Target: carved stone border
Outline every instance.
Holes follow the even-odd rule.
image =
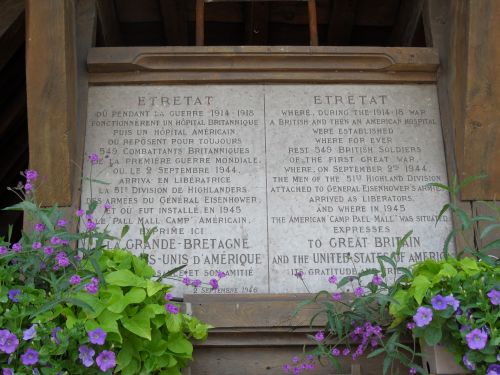
[[[265,47],[245,46],[243,47],[132,47],[92,48],[88,56],[87,65],[90,74],[89,82],[94,85],[117,84],[168,84],[247,83],[352,83],[356,82],[377,83],[436,83],[439,63],[437,51],[431,48],[344,47]]]

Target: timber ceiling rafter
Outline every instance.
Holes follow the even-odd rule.
[[[198,37],[198,43],[209,46],[238,45],[297,45],[352,46],[406,46],[425,47],[425,41],[421,16],[423,0],[251,0],[140,0],[98,0],[98,46],[194,46]],[[310,7],[316,7],[317,20],[310,19],[309,15],[314,16],[313,12],[309,12]],[[196,12],[197,4],[203,8],[202,14]],[[203,28],[196,27],[198,18],[198,24],[203,24]],[[200,42],[203,30],[203,43]]]

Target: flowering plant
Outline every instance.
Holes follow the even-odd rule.
[[[24,173],[27,182],[12,190],[20,196],[21,202],[7,209],[24,211],[29,222],[34,223],[33,232],[23,232],[19,241],[11,241],[12,234],[0,239],[0,368],[2,375],[21,374],[109,374],[113,373],[132,374],[178,374],[192,357],[192,345],[188,339],[205,339],[209,326],[192,317],[180,312],[180,305],[171,299],[170,286],[153,279],[155,272],[144,259],[122,250],[106,250],[107,241],[114,239],[106,230],[100,231],[94,213],[97,204],[94,200],[87,210],[78,210],[73,218],[83,230],[75,232],[70,230],[71,223],[57,207],[47,208],[38,207],[34,199],[34,191],[38,174],[31,169]]]
[[[324,328],[310,338],[318,345],[309,355],[328,360],[336,367],[340,367],[339,357],[350,357],[354,360],[365,354],[369,358],[383,355],[383,373],[397,373],[401,364],[409,369],[410,374],[427,374],[426,370],[419,364],[422,356],[418,349],[417,338],[429,345],[442,344],[454,354],[457,363],[476,374],[500,375],[500,357],[499,353],[500,337],[500,272],[499,261],[487,253],[500,246],[500,240],[491,241],[481,248],[472,244],[466,246],[453,257],[448,254],[449,244],[454,238],[472,230],[475,222],[486,222],[481,238],[500,226],[500,210],[492,205],[497,215],[469,217],[456,203],[460,189],[474,179],[459,184],[455,180],[452,185],[430,184],[450,192],[452,201],[444,206],[438,216],[438,222],[448,209],[461,224],[448,235],[443,248],[444,259],[421,261],[408,268],[397,265],[400,253],[412,231],[399,240],[395,251],[389,256],[377,256],[380,267],[361,271],[357,275],[338,279],[334,274],[328,280],[336,289],[333,293],[324,290],[299,305],[297,311],[309,304],[315,303],[320,305],[321,311],[313,317],[312,326],[317,317],[324,316],[326,323]],[[300,364],[297,358],[292,363],[284,365],[283,370],[296,374],[313,367],[310,361]],[[342,292],[345,286],[349,286],[354,295]]]

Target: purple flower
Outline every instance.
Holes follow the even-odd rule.
[[[295,356],[292,358],[292,361],[294,364],[298,364],[300,360],[299,357]]]
[[[57,263],[57,266],[60,267],[64,268],[68,266],[70,263],[70,262],[65,252],[59,252],[56,256],[55,258]]]
[[[357,287],[354,291],[354,293],[356,297],[360,297],[363,296],[364,292],[364,289],[361,287]]]
[[[32,245],[32,249],[36,250],[41,248],[42,246],[43,245],[39,242],[34,242]]]
[[[303,271],[299,271],[295,273],[295,276],[300,279],[303,279],[304,275],[304,272]]]
[[[349,348],[345,348],[342,352],[343,357],[344,356],[348,356],[350,354],[350,350]]]
[[[12,246],[12,250],[17,253],[21,251],[22,249],[22,245],[19,243],[14,243]]]
[[[318,342],[320,342],[324,340],[325,336],[324,337],[324,333],[323,331],[319,331],[315,334],[314,339]]]
[[[187,286],[189,286],[191,284],[191,280],[190,278],[186,276],[186,278],[185,276],[182,280],[182,283]]]
[[[105,341],[107,334],[99,327],[94,330],[89,331],[88,333],[89,341],[93,344],[99,345],[103,345]]]
[[[81,359],[82,363],[85,367],[89,367],[93,365],[94,362],[93,357],[95,353],[95,351],[91,348],[85,345],[83,345],[79,347],[79,358]]]
[[[29,181],[33,181],[37,179],[38,177],[38,172],[35,170],[26,170],[24,174],[25,174],[26,179]]]
[[[301,371],[300,367],[297,367],[297,366],[293,368],[292,373],[295,375],[299,375]]]
[[[62,328],[60,327],[55,327],[51,332],[51,338],[58,346],[61,342],[57,335],[59,331],[62,331]]]
[[[174,296],[170,293],[166,293],[168,294],[165,294],[164,298],[166,301],[170,301],[173,297]]]
[[[332,348],[331,354],[335,357],[339,356],[340,354],[340,350],[336,348],[334,348],[333,350]]]
[[[470,349],[475,350],[479,350],[483,349],[486,345],[488,338],[488,337],[487,333],[482,330],[476,329],[474,329],[466,335],[466,340],[468,345]]]
[[[450,294],[449,296],[444,297],[444,299],[447,304],[447,305],[452,306],[454,311],[458,311],[457,310],[459,307],[460,303],[454,296]]]
[[[198,279],[194,279],[196,280],[193,280],[191,284],[193,287],[197,287],[201,286],[202,282],[202,281]]]
[[[340,292],[334,292],[332,295],[332,299],[335,301],[340,301],[342,298],[342,293]]]
[[[500,291],[496,290],[497,289],[493,289],[486,295],[489,297],[491,304],[498,306],[500,303]]]
[[[76,285],[80,284],[81,280],[81,278],[80,276],[75,274],[70,277],[69,282],[72,285]]]
[[[45,255],[49,256],[53,254],[54,250],[52,247],[47,247],[49,246],[45,247],[44,248],[43,250]]]
[[[32,339],[36,336],[36,324],[33,324],[30,328],[25,330],[23,333],[23,339],[24,341],[28,341]]]
[[[218,274],[217,275],[219,279],[221,279],[225,277],[226,277],[226,276],[225,272],[220,271],[216,273]]]
[[[33,189],[33,185],[31,183],[27,182],[24,186],[25,191],[31,191]]]
[[[99,162],[99,158],[98,154],[94,153],[91,153],[88,157],[89,160],[92,165],[94,165],[98,163]]]
[[[415,323],[411,322],[409,322],[408,324],[407,322],[406,328],[409,330],[413,330],[415,327],[416,326]]]
[[[13,353],[17,348],[19,344],[19,339],[18,341],[17,336],[12,333],[8,330],[0,330],[0,351],[9,354]]]
[[[96,294],[98,291],[99,283],[99,279],[95,278],[92,278],[90,283],[86,284],[85,287],[86,291],[90,294]]]
[[[41,223],[37,223],[36,225],[35,223],[35,231],[41,232],[45,230],[45,225]]]
[[[14,375],[14,373],[12,369],[10,368],[4,368],[2,371],[2,375]]]
[[[8,291],[8,297],[12,302],[16,303],[20,302],[19,301],[17,297],[18,296],[21,294],[21,290],[19,289],[13,289]]]
[[[335,284],[337,281],[337,277],[335,275],[331,275],[328,279],[328,282],[332,284]]]
[[[75,214],[76,216],[80,217],[84,215],[85,213],[86,212],[82,209],[78,209]]]
[[[61,243],[62,240],[59,237],[55,236],[53,236],[50,240],[51,244],[56,245],[62,244]]]
[[[0,255],[2,255],[6,254],[8,250],[7,249],[5,246],[0,246]]]
[[[474,363],[469,360],[467,354],[465,354],[462,359],[463,359],[463,363],[465,367],[469,370],[475,370],[476,367],[475,367]]]
[[[283,372],[288,373],[290,372],[291,368],[292,367],[288,364],[284,364],[282,367]]]
[[[428,325],[432,320],[433,315],[431,309],[423,306],[422,306],[418,308],[416,313],[413,317],[414,322],[415,322],[418,327],[423,327]]]
[[[23,355],[21,355],[21,361],[23,365],[27,366],[36,364],[38,361],[38,352],[35,350],[29,347]]]
[[[97,226],[95,222],[94,222],[90,219],[88,219],[86,223],[86,229],[89,231],[91,231],[95,229],[96,227]]]
[[[106,211],[111,209],[112,207],[112,205],[108,202],[107,202],[104,204],[104,208]]]
[[[56,224],[57,227],[65,227],[67,225],[67,221],[64,219],[59,219]]]
[[[431,303],[433,308],[438,311],[446,309],[448,305],[444,297],[439,294],[432,298]]]
[[[213,290],[215,290],[219,288],[218,281],[215,279],[211,279],[209,282],[209,283],[211,286]]]
[[[500,364],[493,364],[488,367],[486,375],[500,375]]]
[[[110,351],[105,350],[98,355],[96,359],[96,362],[99,368],[104,372],[116,366],[116,360],[115,353]]]
[[[172,314],[178,314],[179,312],[179,308],[175,305],[168,303],[164,305],[166,306],[165,307],[166,311]]]
[[[382,284],[383,280],[379,275],[374,275],[372,279],[372,283],[377,286]]]
[[[417,373],[417,372],[416,368],[410,368],[409,373],[411,375],[413,375]]]

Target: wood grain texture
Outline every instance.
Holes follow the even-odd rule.
[[[424,3],[424,0],[401,0],[401,1],[396,22],[393,27],[389,41],[390,45],[411,47],[411,45],[421,16]]]
[[[268,47],[247,46],[243,47],[144,47],[122,48],[95,48],[90,51],[88,59],[88,69],[91,74],[90,81],[94,84],[176,83],[245,82],[305,82],[309,83],[336,82],[435,82],[438,65],[437,53],[433,50],[425,48],[334,47]]]
[[[356,11],[358,0],[333,0],[330,19],[328,29],[328,41],[329,45],[336,45],[338,46],[349,45],[351,38],[353,28],[355,24],[356,15]]]
[[[56,203],[63,206],[71,204],[72,199],[73,165],[76,122],[76,74],[75,51],[75,5],[73,0],[27,0],[26,75],[27,83],[28,123],[30,156],[30,167],[39,171],[41,178],[37,194],[38,201],[44,205],[52,205]],[[50,19],[50,27],[46,26]]]
[[[105,45],[118,46],[123,45],[123,38],[117,13],[114,0],[97,0],[97,15],[101,33],[102,41],[101,39],[101,44]]]
[[[75,149],[73,162],[78,166],[82,166],[84,159],[84,148],[87,118],[88,88],[88,74],[86,64],[88,52],[96,43],[97,15],[96,0],[79,0],[76,7],[76,46],[77,90],[77,111],[76,138],[74,146]],[[79,173],[80,169],[76,167],[75,171],[71,211],[73,212],[80,207],[80,196],[82,180]]]
[[[483,174],[488,176],[488,178],[468,186],[462,193],[462,198],[469,200],[479,199],[484,200],[496,200],[500,198],[500,73],[500,0],[484,0],[482,1],[469,1],[468,6],[467,67],[465,99],[465,107],[466,111],[463,123],[464,130],[463,141],[463,167],[460,177],[464,178],[468,176]]]
[[[25,23],[24,0],[0,0],[0,71],[10,59],[13,55],[21,46],[24,41],[24,29]]]

